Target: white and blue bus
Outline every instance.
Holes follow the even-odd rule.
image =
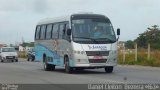
[[[114,70],[113,69],[117,64],[117,43],[118,39],[115,34],[114,30],[110,21],[109,18],[103,15],[95,14],[74,14],[69,16],[56,18],[47,18],[42,20],[37,24],[35,34],[35,61],[42,61],[44,66],[45,71],[46,70],[54,70],[55,66],[59,66],[64,67],[66,72],[69,73],[77,69],[88,69],[103,68],[106,72],[110,73]],[[120,29],[117,29],[117,34],[119,38],[120,33]]]

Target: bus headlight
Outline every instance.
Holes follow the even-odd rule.
[[[88,61],[85,59],[77,59],[77,63],[86,63]]]

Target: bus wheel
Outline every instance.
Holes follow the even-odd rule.
[[[113,69],[113,66],[107,66],[109,67],[105,67],[105,72],[108,73],[112,73]]]
[[[44,66],[44,70],[46,71],[50,71],[51,69],[50,65],[46,62],[43,62]]]
[[[70,73],[74,70],[69,66],[69,61],[68,57],[65,57],[65,71],[66,73]]]
[[[51,65],[47,63],[46,57],[43,57],[43,63],[45,72],[46,71],[50,71],[51,69]]]

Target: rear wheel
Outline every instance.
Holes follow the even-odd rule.
[[[108,73],[112,73],[113,71],[113,66],[107,66],[109,67],[105,67],[105,72]]]
[[[43,62],[44,60],[43,64],[44,66],[44,70],[47,71],[55,70],[55,65],[48,64],[47,59],[46,61],[46,57],[42,58],[44,59]]]
[[[65,72],[68,73],[72,73],[73,70],[74,69],[69,66],[69,58],[67,57],[64,58],[65,60],[64,59],[65,63]]]

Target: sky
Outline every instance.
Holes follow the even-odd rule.
[[[160,26],[160,0],[0,0],[0,42],[7,43],[7,44],[11,43],[13,44],[16,42],[20,42],[23,40],[22,39],[27,42],[31,42],[34,41],[34,36],[36,25],[40,20],[49,17],[54,17],[67,15],[75,13],[90,12],[97,14],[102,14],[108,17],[111,21],[113,25],[115,32],[116,32],[117,27],[121,29],[120,41],[133,40],[137,38],[139,34],[144,32],[147,28],[152,26],[156,24]]]

